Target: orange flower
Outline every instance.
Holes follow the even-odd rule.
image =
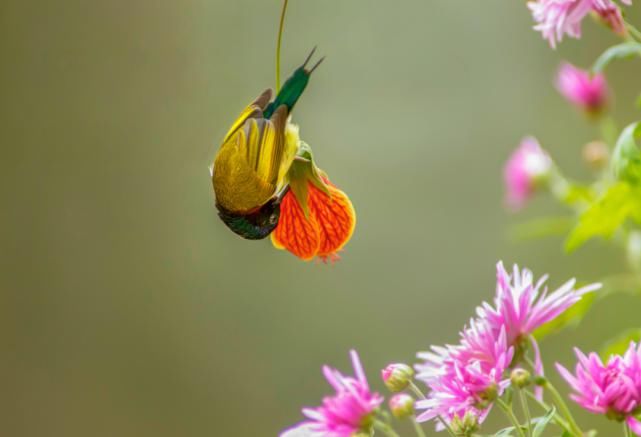
[[[280,217],[277,227],[271,235],[272,241],[276,248],[285,249],[303,260],[310,260],[317,256],[324,261],[339,259],[338,253],[349,240],[353,233],[356,221],[355,211],[351,202],[345,193],[329,182],[325,176],[321,181],[306,178],[298,183],[304,184],[302,190],[297,188],[296,184],[291,184],[292,188],[285,194],[280,207]]]

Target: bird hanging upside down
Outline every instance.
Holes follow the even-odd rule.
[[[317,256],[323,259],[337,259],[337,253],[351,237],[355,224],[355,214],[351,203],[345,194],[330,183],[326,174],[315,165],[310,147],[300,140],[297,126],[290,122],[291,111],[307,86],[311,74],[323,59],[319,60],[311,69],[305,68],[313,55],[314,49],[306,60],[285,83],[273,101],[271,89],[266,90],[240,114],[225,137],[212,165],[212,179],[219,216],[231,230],[245,239],[256,240],[265,238],[277,230],[272,236],[274,247],[287,249],[299,258],[307,260]]]
[[[314,51],[312,51],[305,62],[285,83],[275,99],[271,101],[272,93],[271,88],[265,91],[241,113],[225,137],[214,161],[212,179],[220,218],[234,232],[246,239],[254,240],[266,238],[277,225],[280,211],[279,204],[287,190],[286,176],[290,166],[298,150],[298,144],[292,136],[287,134],[288,118],[293,108],[305,89],[311,74],[323,59],[319,61],[309,70],[305,68]]]

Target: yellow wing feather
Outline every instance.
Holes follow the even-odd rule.
[[[299,143],[297,129],[288,124],[288,115],[286,106],[280,106],[269,120],[263,118],[262,111],[271,99],[271,90],[267,90],[245,109],[229,130],[215,158],[212,179],[217,201],[223,208],[236,212],[248,212],[263,205],[285,186],[287,172],[297,152]]]

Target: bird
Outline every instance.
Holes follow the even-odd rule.
[[[323,57],[310,68],[306,68],[316,49],[315,47],[309,54],[303,64],[287,79],[274,99],[271,88],[266,90],[244,109],[226,134],[211,166],[212,183],[219,217],[229,229],[246,240],[258,240],[266,238],[277,226],[280,214],[280,203],[289,189],[287,182],[287,174],[300,146],[296,135],[288,135],[288,120],[293,109],[306,88],[312,73],[324,59]]]

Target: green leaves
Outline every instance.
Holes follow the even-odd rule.
[[[633,123],[623,130],[618,139],[612,155],[611,166],[612,172],[619,182],[611,186],[579,216],[578,222],[566,240],[565,248],[569,252],[574,250],[593,237],[611,238],[629,219],[641,224],[641,150],[636,142],[641,139],[641,123]]]
[[[626,42],[621,44],[616,45],[609,48],[597,59],[592,68],[593,72],[597,73],[602,72],[609,63],[615,59],[625,59],[637,55],[641,56],[641,43],[635,42]]]
[[[581,297],[583,298],[563,313],[551,321],[543,325],[536,330],[533,335],[538,341],[545,337],[558,332],[568,327],[576,327],[586,315],[596,300],[597,296],[595,293],[589,293]]]
[[[641,150],[637,144],[637,140],[641,139],[641,123],[633,123],[624,129],[618,139],[612,157],[612,170],[617,179],[637,183],[641,180]]]
[[[553,407],[539,420],[538,420],[532,432],[532,437],[540,437],[545,429],[549,423],[553,418],[556,412],[555,406]]]
[[[532,419],[532,423],[534,426],[532,433],[532,437],[541,437],[543,433],[546,428],[554,418],[556,410],[553,406],[545,415],[541,417],[537,417]],[[516,429],[514,426],[504,428],[493,434],[493,437],[512,437],[515,435]],[[522,425],[520,427],[523,432],[527,432],[527,427]]]
[[[593,237],[599,236],[605,238],[611,238],[618,229],[630,218],[641,224],[641,188],[625,182],[620,182],[608,188],[600,199],[590,205],[580,216],[578,223],[567,238],[565,246],[567,251],[571,252]]]
[[[637,342],[641,341],[641,328],[636,329],[631,329],[622,333],[618,336],[606,343],[605,347],[601,350],[600,354],[603,359],[607,359],[611,355],[622,355],[627,350],[629,346],[631,341]]]

